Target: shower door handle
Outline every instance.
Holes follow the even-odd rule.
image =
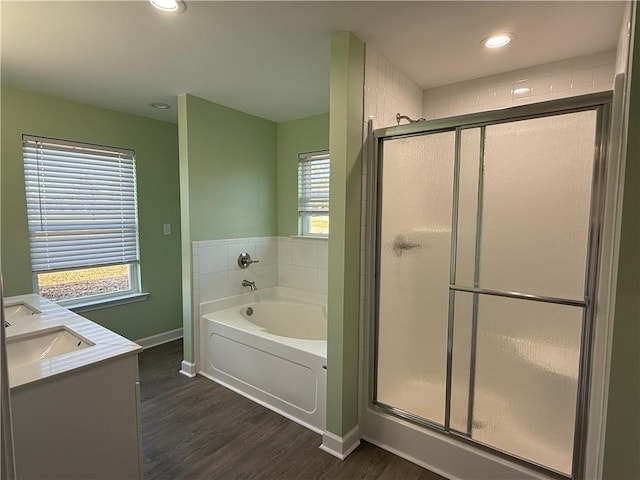
[[[397,235],[394,239],[392,243],[392,250],[396,256],[401,256],[404,252],[416,249],[422,248],[422,245],[418,243],[412,242],[402,235]]]

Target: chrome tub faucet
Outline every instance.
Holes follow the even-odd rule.
[[[250,290],[253,291],[257,290],[257,288],[255,284],[255,281],[249,281],[245,279],[246,280],[242,280],[242,286],[245,287],[250,287]]]

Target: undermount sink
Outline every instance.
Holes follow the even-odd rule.
[[[31,315],[40,314],[41,312],[28,305],[24,303],[18,303],[16,304],[4,306],[5,319],[9,320],[13,318]]]
[[[36,332],[7,339],[7,351],[8,367],[13,368],[34,362],[55,357],[64,354],[83,349],[95,345],[64,327],[57,327],[55,328]]]

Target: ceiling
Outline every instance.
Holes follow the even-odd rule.
[[[335,33],[349,29],[388,59],[424,89],[581,55],[615,49],[627,3],[607,1],[533,2],[510,1],[432,2],[333,1],[248,2],[186,1],[187,11],[176,15],[159,12],[146,1],[51,1],[1,1],[1,83],[129,113],[175,122],[177,115],[177,95],[184,92],[277,122],[329,111],[330,38]],[[481,50],[479,41],[496,30],[516,33],[516,40],[502,51]],[[151,108],[150,102],[165,102],[173,108],[164,111]]]

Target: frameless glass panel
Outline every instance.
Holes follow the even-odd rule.
[[[455,132],[433,134],[388,140],[383,143],[381,178],[382,198],[380,206],[380,237],[377,372],[377,401],[439,424],[444,423],[448,309],[448,284],[449,280]]]
[[[472,438],[493,447],[566,474],[570,474],[572,462],[583,308],[508,298],[480,295],[479,300]]]
[[[576,299],[584,299],[585,278],[596,125],[596,110],[581,112],[487,126],[484,150],[480,268],[480,286],[484,288],[515,291],[533,294]]]

